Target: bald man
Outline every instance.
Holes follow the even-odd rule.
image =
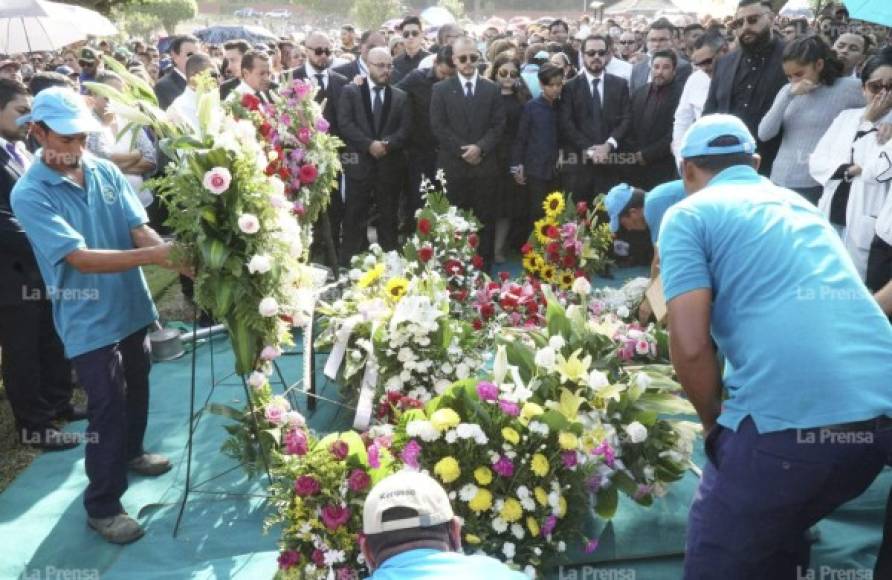
[[[340,256],[341,265],[347,266],[353,256],[365,250],[369,244],[366,234],[371,202],[374,198],[378,210],[377,241],[385,251],[398,249],[398,208],[399,196],[407,170],[404,148],[409,136],[411,121],[411,111],[406,93],[391,86],[392,58],[386,47],[372,48],[367,54],[368,75],[362,85],[351,83],[344,87],[338,105],[338,119],[340,136],[348,147],[342,157],[346,182],[346,195],[343,222],[343,239]]]

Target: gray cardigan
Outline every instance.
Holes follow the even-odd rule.
[[[865,107],[865,101],[860,80],[848,77],[837,79],[832,86],[822,85],[807,94],[796,96],[790,94],[790,84],[785,85],[778,93],[771,108],[760,122],[758,130],[760,140],[766,141],[783,132],[781,145],[773,166],[770,178],[777,185],[790,188],[806,188],[820,186],[809,174],[809,157],[820,139],[840,112],[847,109]]]

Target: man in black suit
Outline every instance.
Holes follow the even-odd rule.
[[[170,71],[156,83],[154,90],[160,108],[165,111],[170,105],[185,89],[187,84],[186,71],[186,62],[190,56],[198,51],[198,39],[191,35],[182,35],[174,38],[170,45],[170,53],[174,65]]]
[[[392,83],[397,84],[407,75],[411,72],[417,69],[421,61],[432,53],[422,49],[423,35],[423,30],[420,19],[416,16],[409,16],[404,19],[398,29],[404,40],[405,52],[394,59],[394,67]]]
[[[506,116],[502,103],[500,89],[496,84],[480,76],[476,65],[481,57],[474,41],[468,37],[461,37],[453,43],[453,61],[458,74],[433,86],[430,117],[432,131],[438,142],[438,167],[445,171],[447,183],[447,196],[451,203],[459,208],[472,210],[482,225],[479,251],[487,270],[492,263],[494,256],[494,225],[496,212],[493,203],[500,171],[508,169],[498,167],[495,151],[505,128]]]
[[[283,76],[286,85],[295,79],[308,80],[318,88],[314,99],[323,105],[323,115],[330,125],[330,134],[339,135],[337,115],[337,108],[343,88],[349,83],[348,79],[330,69],[332,50],[332,42],[328,35],[321,31],[312,31],[303,43],[308,58],[305,64],[285,72]],[[334,253],[338,252],[340,245],[340,233],[344,207],[344,202],[340,188],[331,192],[331,202],[327,211],[330,225]],[[314,241],[314,248],[311,253],[318,254],[323,250],[318,241],[320,239],[317,235]],[[314,227],[314,236],[321,233],[320,227]]]
[[[678,174],[674,156],[671,150],[674,117],[684,85],[676,76],[677,56],[674,50],[656,51],[651,55],[652,81],[634,92],[631,99],[631,129],[626,150],[634,154],[634,164],[629,166],[627,173],[627,182],[646,191],[663,182],[677,179]]]
[[[406,170],[404,150],[408,139],[411,121],[411,113],[406,93],[390,86],[390,75],[392,68],[392,58],[387,48],[379,47],[367,52],[369,75],[361,85],[349,84],[343,88],[338,107],[339,132],[348,148],[343,157],[347,188],[343,226],[344,231],[340,260],[342,265],[347,266],[351,258],[363,250],[367,243],[366,233],[370,207],[373,197],[378,208],[377,233],[378,242],[385,251],[396,250],[398,243],[397,229],[398,225],[397,211],[400,191]]]
[[[364,78],[368,76],[369,72],[366,62],[368,57],[369,51],[375,48],[387,46],[387,42],[384,36],[379,32],[370,30],[363,33],[360,40],[360,54],[355,60],[340,66],[332,69],[335,72],[344,76],[349,80],[355,80],[358,76]]]
[[[665,18],[660,18],[651,24],[646,37],[646,46],[647,52],[644,59],[634,65],[630,79],[630,93],[634,93],[639,89],[651,81],[651,75],[652,71],[651,62],[654,53],[658,51],[673,50],[677,57],[676,75],[682,86],[693,71],[692,67],[685,57],[673,48],[674,39],[677,32],[676,27]]]
[[[741,0],[733,24],[739,47],[720,58],[716,63],[708,95],[702,114],[719,113],[730,113],[743,120],[753,135],[758,135],[759,124],[772,105],[780,89],[788,82],[783,69],[783,58],[784,42],[774,35],[772,28],[774,15],[768,0]],[[757,139],[757,150],[762,160],[758,171],[763,175],[769,176],[780,145],[782,134],[766,142]]]
[[[452,46],[446,46],[437,53],[433,68],[413,70],[395,86],[407,93],[412,113],[412,123],[407,151],[409,169],[408,182],[408,189],[405,206],[405,217],[414,224],[414,214],[422,205],[420,187],[424,177],[433,182],[436,173],[437,151],[437,141],[431,129],[430,115],[433,86],[438,82],[455,76],[455,68],[452,58]]]
[[[241,99],[243,95],[248,94],[255,96],[263,103],[270,103],[274,100],[272,94],[279,87],[272,80],[271,56],[263,50],[248,50],[241,60],[241,83],[229,94],[228,99]]]
[[[10,194],[14,185],[30,164],[32,158],[22,143],[28,128],[16,126],[15,119],[30,112],[31,99],[25,86],[15,81],[0,78],[0,347],[2,351],[2,378],[15,420],[17,430],[23,441],[50,450],[60,450],[77,446],[75,442],[65,440],[52,422],[56,419],[81,419],[85,417],[85,409],[73,410],[70,401],[72,393],[71,370],[53,322],[51,304],[30,243],[11,209]]]
[[[626,79],[606,73],[604,69],[609,49],[608,39],[602,35],[591,35],[583,41],[582,50],[584,68],[582,72],[566,84],[563,90],[559,110],[559,129],[562,143],[566,150],[563,162],[566,169],[564,181],[565,187],[577,201],[591,201],[597,193],[605,193],[620,180],[616,151],[623,147],[630,124],[629,91]]]
[[[224,52],[227,70],[225,72],[231,77],[220,84],[220,94],[221,100],[225,100],[228,96],[241,82],[241,62],[242,58],[251,48],[247,41],[239,39],[224,43]]]

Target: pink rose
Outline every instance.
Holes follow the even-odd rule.
[[[315,565],[320,568],[325,566],[324,553],[319,549],[315,549],[312,554],[311,558]]]
[[[300,167],[299,173],[299,177],[300,181],[304,184],[311,184],[315,182],[318,176],[318,172],[317,167],[311,164],[307,164]]]
[[[367,448],[368,463],[371,468],[376,469],[380,467],[379,450],[377,443],[376,443]]]
[[[364,470],[357,468],[353,470],[348,478],[348,486],[351,491],[356,492],[360,492],[368,488],[371,482],[371,478],[369,476]]]
[[[281,552],[278,558],[278,563],[279,569],[286,570],[298,565],[300,561],[300,554],[293,550],[288,550]]]
[[[215,167],[205,173],[202,182],[204,187],[213,194],[218,195],[223,193],[229,188],[232,178],[228,169],[224,167]]]
[[[294,490],[297,495],[301,497],[316,495],[320,492],[320,484],[314,477],[303,475],[298,477],[294,485]]]
[[[346,524],[349,520],[351,515],[349,507],[343,506],[327,505],[321,509],[321,518],[325,526],[328,530],[333,531]]]
[[[304,456],[308,451],[308,443],[306,435],[302,429],[293,429],[286,434],[285,441],[286,452],[291,455]],[[296,487],[294,491],[298,491]],[[309,488],[301,488],[305,490]]]
[[[260,355],[262,359],[267,361],[271,361],[277,358],[281,355],[281,350],[276,346],[268,345],[263,348]]]
[[[284,416],[287,411],[280,406],[275,404],[271,404],[265,408],[265,416],[267,420],[274,425],[280,425],[284,423]]]
[[[312,84],[306,81],[300,80],[296,80],[293,85],[294,91],[296,95],[299,99],[304,99],[311,93],[312,89]]]
[[[306,144],[310,141],[312,134],[309,128],[303,127],[298,130],[297,138],[301,143]]]
[[[322,133],[326,133],[330,130],[330,125],[328,121],[323,117],[318,117],[315,122],[315,126],[316,130]]]
[[[337,440],[330,445],[329,450],[334,457],[339,460],[344,460],[347,456],[349,452],[349,448],[346,442],[341,440]]]

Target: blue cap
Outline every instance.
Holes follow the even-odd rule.
[[[737,154],[743,153],[752,154],[757,150],[755,140],[745,124],[738,118],[732,115],[724,114],[713,114],[702,117],[688,128],[682,140],[680,151],[681,158],[685,159],[703,156]],[[709,145],[719,137],[731,137],[732,142],[726,145]]]
[[[604,204],[610,219],[609,226],[612,232],[617,232],[620,228],[620,215],[626,207],[631,199],[633,194],[633,188],[625,183],[621,183],[610,189],[604,200]]]
[[[70,76],[76,73],[74,70],[66,65],[61,65],[55,68],[55,72],[66,76]]]
[[[53,131],[61,135],[70,135],[97,132],[101,131],[101,127],[81,96],[70,88],[64,87],[50,87],[40,92],[34,99],[32,106],[31,113],[18,118],[16,122],[20,126],[29,122],[43,122]]]

